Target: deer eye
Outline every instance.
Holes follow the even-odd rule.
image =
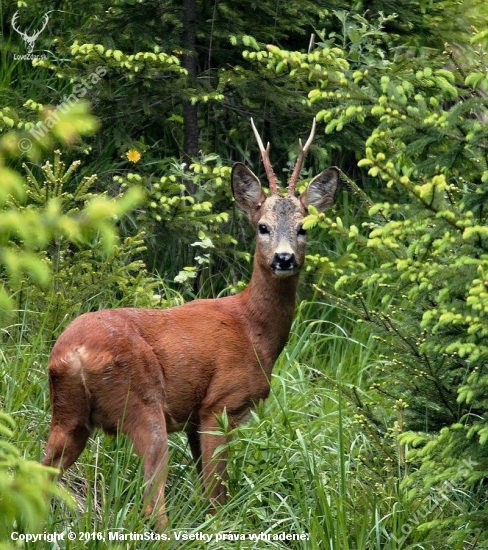
[[[258,226],[258,230],[260,234],[264,235],[265,234],[269,234],[269,228],[264,224],[259,224]]]
[[[297,232],[297,234],[301,236],[305,236],[307,233],[306,229],[302,228],[304,227],[302,226],[301,225]]]

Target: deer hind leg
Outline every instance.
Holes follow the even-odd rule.
[[[131,415],[123,424],[123,431],[132,439],[136,453],[142,458],[144,477],[146,483],[145,498],[147,503],[146,514],[155,514],[157,530],[164,530],[167,523],[164,492],[168,468],[168,444],[165,417],[161,404],[149,406],[140,404],[130,407]]]
[[[109,433],[113,433],[119,430],[128,435],[132,441],[136,452],[142,460],[146,488],[145,492],[146,514],[154,514],[157,528],[163,530],[167,522],[164,497],[164,489],[167,473],[168,453],[167,430],[164,412],[165,394],[161,368],[151,348],[137,334],[123,346],[118,347],[115,359],[111,358],[103,368],[94,369],[86,375],[93,393],[95,423]]]
[[[130,372],[124,372],[122,365],[126,363],[122,357],[107,373],[113,373],[108,376],[97,378],[95,403],[95,414],[96,424],[101,426],[107,433],[116,433],[118,429],[132,440],[135,451],[142,461],[145,484],[145,494],[146,514],[154,514],[156,527],[162,531],[167,524],[164,495],[164,490],[167,473],[168,455],[167,429],[164,412],[164,392],[160,373],[156,370],[157,364],[150,361],[150,356],[145,356],[141,350],[138,359],[145,369],[145,376],[130,376]]]
[[[90,422],[90,404],[82,380],[62,375],[57,376],[50,374],[50,393],[52,413],[51,426],[46,448],[45,456],[42,462],[45,465],[59,468],[62,474],[72,465],[84,449],[92,428]]]

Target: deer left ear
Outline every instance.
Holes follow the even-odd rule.
[[[340,178],[340,170],[336,167],[330,167],[314,178],[309,184],[306,190],[301,195],[299,199],[306,209],[311,205],[316,208],[319,212],[323,212],[332,205],[339,182]]]

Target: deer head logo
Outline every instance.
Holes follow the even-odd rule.
[[[49,20],[48,14],[43,15],[43,25],[41,29],[37,31],[32,35],[30,36],[26,33],[20,30],[16,27],[16,23],[18,18],[18,10],[13,15],[11,23],[13,28],[22,38],[26,44],[27,50],[28,53],[32,53],[33,49],[34,49],[35,43],[38,37],[45,28]]]

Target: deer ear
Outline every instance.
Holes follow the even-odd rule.
[[[260,207],[267,197],[263,192],[261,184],[257,176],[242,163],[236,163],[233,167],[231,177],[231,181],[232,191],[235,199],[240,208],[246,212],[251,219],[255,213]]]
[[[300,195],[300,200],[304,207],[307,208],[311,205],[316,208],[319,212],[323,212],[332,205],[339,182],[340,178],[340,170],[336,167],[330,167],[314,178],[309,184],[306,190]]]

